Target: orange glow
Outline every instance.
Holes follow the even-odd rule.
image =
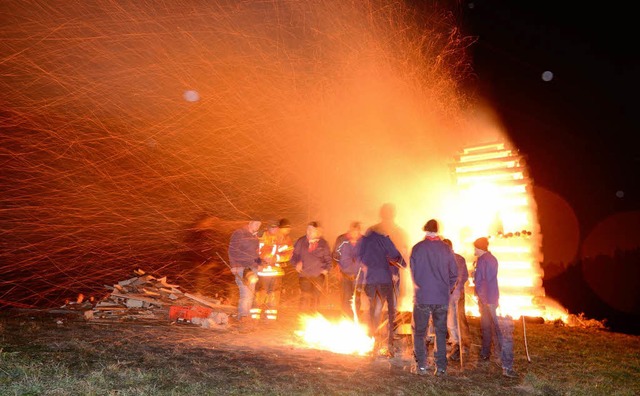
[[[365,355],[372,351],[374,346],[374,338],[368,336],[366,326],[357,322],[345,319],[333,323],[318,313],[314,316],[303,315],[300,317],[301,329],[295,332],[306,345],[312,348],[326,350],[337,353],[344,354],[350,354]]]
[[[477,303],[474,297],[472,275],[476,258],[473,254],[472,243],[477,237],[484,236],[489,237],[490,242],[489,249],[497,258],[499,262],[498,281],[500,289],[500,309],[503,314],[509,314],[514,317],[527,316],[542,317],[547,320],[561,319],[566,322],[568,315],[566,311],[556,306],[551,307],[540,302],[544,299],[544,289],[542,285],[543,272],[539,264],[542,259],[541,242],[534,197],[530,193],[529,183],[524,166],[517,151],[505,148],[505,144],[501,144],[479,146],[463,149],[459,162],[454,165],[459,194],[458,207],[451,211],[458,214],[457,223],[461,224],[460,239],[462,247],[457,250],[466,258],[470,273],[470,280],[467,289],[466,307],[470,315],[478,315]],[[473,167],[464,163],[474,161]],[[516,179],[519,184],[512,184]]]

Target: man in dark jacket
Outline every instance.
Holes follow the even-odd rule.
[[[341,274],[341,306],[344,314],[350,317],[359,314],[361,304],[360,289],[362,287],[364,275],[361,272],[362,266],[357,256],[358,250],[360,247],[362,237],[361,226],[360,222],[352,222],[347,233],[339,235],[336,239],[333,252],[333,258],[338,264]]]
[[[257,274],[259,270],[261,262],[259,255],[259,240],[257,234],[262,222],[253,220],[248,222],[245,226],[234,231],[231,236],[228,251],[231,270],[235,277],[235,281],[239,289],[238,318],[239,321],[249,317],[255,294],[255,286],[258,279]]]
[[[427,328],[431,317],[435,330],[435,347],[434,352],[436,364],[435,376],[446,375],[447,361],[446,350],[447,316],[450,295],[456,285],[457,277],[457,266],[452,250],[438,237],[438,224],[436,220],[430,219],[423,228],[426,232],[425,239],[413,246],[410,258],[410,265],[414,286],[414,301],[412,330],[413,334],[414,354],[416,362],[416,373],[424,376],[427,372],[427,356],[425,342]]]
[[[388,335],[387,356],[393,356],[393,341],[396,310],[394,292],[394,284],[398,279],[398,273],[392,270],[392,262],[404,268],[406,264],[401,255],[389,237],[371,228],[362,239],[358,257],[361,262],[365,273],[364,280],[365,284],[364,291],[369,300],[369,330],[371,335],[375,337],[380,319],[381,307],[386,300],[388,312]],[[375,344],[379,344],[377,338]]]
[[[313,221],[308,224],[305,236],[301,237],[295,242],[292,256],[290,262],[295,265],[296,270],[299,274],[300,290],[301,294],[300,299],[300,312],[317,312],[320,298],[324,288],[325,279],[332,264],[331,250],[328,243],[321,235],[321,231],[318,222]]]

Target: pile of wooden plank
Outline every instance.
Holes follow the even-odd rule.
[[[182,291],[179,285],[169,283],[165,277],[160,278],[147,274],[142,270],[136,269],[133,277],[119,282],[112,286],[104,285],[111,293],[95,304],[89,301],[84,301],[81,295],[74,303],[67,303],[63,308],[83,311],[87,320],[103,319],[120,320],[151,320],[187,322],[201,325],[208,328],[214,328],[228,325],[228,316],[237,310],[236,306],[223,305],[220,300],[201,295],[192,294]],[[175,313],[187,313],[187,315]]]

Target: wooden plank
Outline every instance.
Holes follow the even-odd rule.
[[[111,293],[111,296],[128,299],[134,299],[140,301],[146,302],[150,304],[154,304],[156,305],[163,306],[167,305],[166,303],[153,299],[134,294]]]

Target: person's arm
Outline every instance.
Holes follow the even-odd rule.
[[[332,258],[337,262],[335,263],[340,263],[340,261],[342,254],[342,248],[344,244],[348,242],[344,234],[337,237],[335,242],[334,249],[332,253]]]
[[[325,239],[320,239],[321,244],[322,243],[323,247],[321,259],[323,271],[324,274],[328,273],[329,270],[331,270],[333,260],[332,257],[331,253],[331,249],[328,243]]]
[[[450,294],[452,294],[456,287],[458,283],[458,266],[455,257],[451,251],[447,251],[447,261],[448,263]]]

